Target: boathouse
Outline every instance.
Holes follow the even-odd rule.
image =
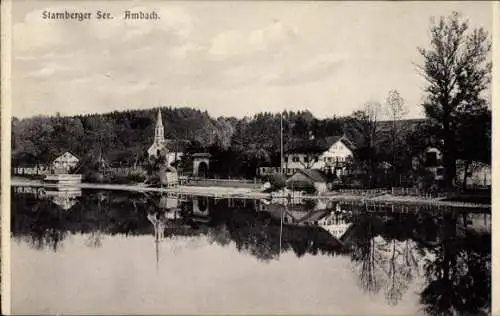
[[[325,192],[327,191],[327,179],[325,175],[321,171],[313,169],[298,169],[296,173],[286,181],[287,188],[292,188],[295,190],[299,189],[306,190],[310,188],[314,188],[318,193]]]
[[[52,172],[56,174],[67,174],[69,173],[76,168],[79,162],[79,159],[74,155],[70,152],[68,151],[54,159],[52,163]]]

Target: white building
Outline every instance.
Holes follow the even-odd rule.
[[[308,154],[299,152],[287,154],[285,161],[285,168],[288,174],[293,174],[298,169],[315,169],[324,170],[337,168],[337,175],[342,175],[345,171],[345,163],[349,157],[352,157],[356,147],[351,141],[344,136],[333,136],[326,139],[328,149],[315,155],[313,154]]]
[[[55,173],[68,173],[72,170],[78,165],[79,161],[79,160],[76,156],[69,152],[65,152],[65,153],[55,159],[52,163],[52,167]]]
[[[165,139],[164,134],[164,128],[162,120],[161,112],[162,111],[158,110],[156,126],[155,127],[155,134],[153,144],[149,148],[147,152],[149,157],[158,157],[162,150],[165,151],[167,163],[170,165],[176,161],[180,160],[183,154],[182,152],[172,151],[168,150],[168,146],[169,140]]]
[[[154,141],[153,143],[148,150],[148,154],[150,157],[153,156],[158,157],[161,151],[161,150],[165,148],[164,128],[163,125],[162,121],[161,112],[162,111],[158,110],[157,123],[156,121],[155,132]]]

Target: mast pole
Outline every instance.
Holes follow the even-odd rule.
[[[284,162],[283,151],[283,112],[281,112],[280,129],[280,151],[281,155],[280,162],[280,169],[282,175],[283,173],[283,166]]]

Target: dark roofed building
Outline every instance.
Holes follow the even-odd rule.
[[[324,173],[318,170],[314,169],[298,169],[297,172],[286,181],[287,187],[296,189],[301,190],[306,190],[310,188],[314,188],[318,192],[327,192],[327,178]]]

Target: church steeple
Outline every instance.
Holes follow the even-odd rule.
[[[162,110],[158,109],[157,122],[156,121],[155,134],[155,143],[158,145],[163,145],[164,141],[165,141],[164,136],[164,129],[162,121],[161,111]]]

